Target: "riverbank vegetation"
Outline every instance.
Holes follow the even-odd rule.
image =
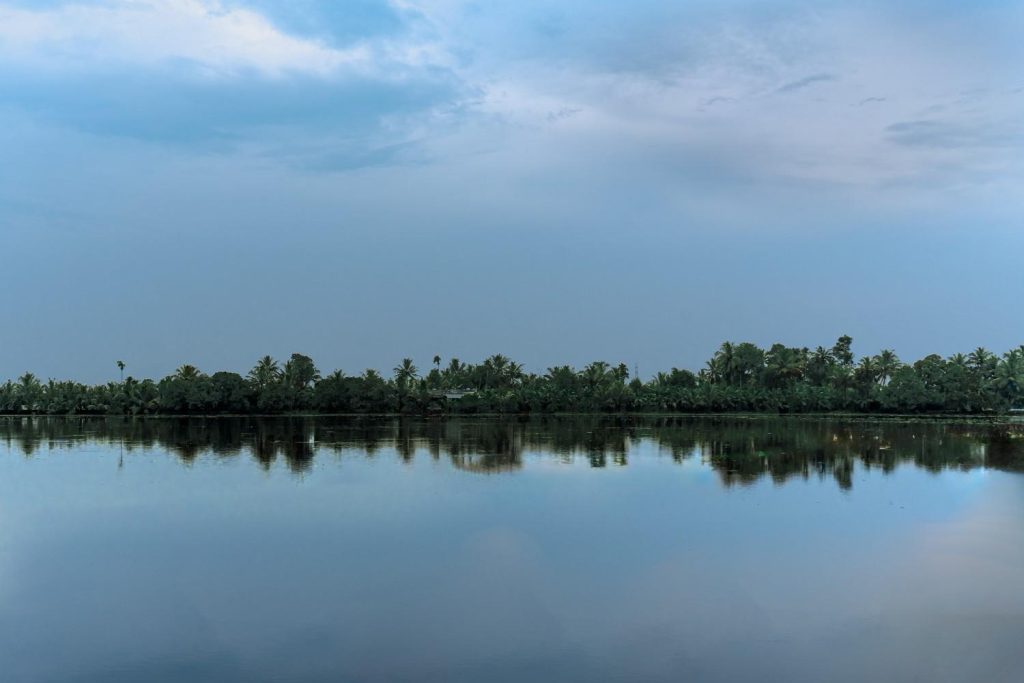
[[[207,374],[188,364],[158,381],[124,376],[125,362],[115,361],[122,378],[95,387],[72,381],[42,380],[29,373],[0,385],[0,414],[209,414],[364,413],[428,414],[600,412],[744,412],[799,413],[845,411],[879,413],[949,413],[968,414],[1002,412],[1024,405],[1024,345],[998,356],[982,348],[944,358],[935,354],[904,364],[891,349],[857,359],[852,352],[852,338],[843,335],[831,348],[798,348],[776,344],[765,350],[751,343],[724,343],[699,372],[674,368],[645,380],[631,376],[627,365],[596,361],[580,369],[566,365],[549,367],[545,373],[527,373],[521,365],[498,353],[475,365],[451,359],[444,365],[438,355],[425,373],[409,359],[403,359],[388,377],[371,368],[354,377],[337,370],[323,376],[311,357],[296,353],[282,363],[266,355],[245,375],[224,371]]]

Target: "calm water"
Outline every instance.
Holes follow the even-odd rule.
[[[0,681],[20,682],[307,681],[973,681],[1019,683],[1024,674],[1024,425],[769,419],[609,419],[404,421],[330,418],[263,420],[0,420]]]

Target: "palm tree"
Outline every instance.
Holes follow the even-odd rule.
[[[1015,349],[1006,353],[997,365],[993,381],[994,388],[1014,406],[1019,399],[1024,398],[1024,349]]]
[[[735,346],[730,342],[723,342],[720,348],[710,362],[714,368],[713,375],[727,383],[732,383],[735,375]]]
[[[18,378],[17,393],[22,410],[30,412],[38,410],[42,397],[43,388],[37,377],[32,372],[27,372]]]
[[[998,361],[997,357],[983,347],[978,347],[968,355],[968,364],[971,369],[980,374],[987,375],[991,373],[995,368]]]
[[[506,373],[508,369],[509,359],[502,354],[496,354],[484,360],[482,365],[483,385],[487,388],[496,388],[502,385]]]
[[[883,349],[875,358],[875,362],[879,380],[883,386],[887,385],[894,373],[900,368],[902,364],[894,351],[890,349]]]
[[[418,371],[411,358],[404,358],[400,364],[393,369],[396,388],[398,396],[398,406],[400,413],[405,405],[405,399],[409,392],[409,387],[418,377]]]
[[[829,369],[836,363],[831,350],[819,345],[809,356],[806,363],[805,376],[815,385],[823,385],[829,374]]]
[[[617,381],[624,384],[628,380],[630,375],[628,367],[625,363],[620,362],[612,371],[614,376]]]
[[[260,359],[250,372],[248,373],[248,377],[258,388],[262,389],[269,385],[278,381],[281,377],[281,372],[278,363],[271,356],[267,355]]]
[[[523,365],[513,361],[507,366],[506,375],[508,382],[513,385],[516,385],[522,382],[524,376]]]
[[[418,370],[411,358],[404,358],[401,363],[393,369],[396,382],[399,386],[403,388],[418,377]]]
[[[581,373],[581,377],[587,386],[592,390],[604,384],[608,378],[610,371],[608,363],[601,361],[596,361],[587,365]]]
[[[439,372],[440,368],[441,359],[440,355],[435,355],[433,358],[433,363]]]
[[[441,373],[442,385],[446,388],[452,389],[461,388],[464,383],[466,368],[465,364],[461,363],[457,358],[452,358],[447,366]]]
[[[121,379],[122,384],[124,380],[124,370],[126,366],[123,360],[116,360],[116,364],[120,371]]]
[[[805,363],[803,350],[799,349],[786,347],[781,344],[775,344],[766,355],[766,370],[772,384],[785,385],[802,377],[804,373]]]
[[[853,373],[850,367],[845,364],[837,363],[829,368],[828,373],[828,380],[834,388],[842,390],[849,388],[853,377]]]
[[[879,375],[878,367],[872,358],[868,356],[864,356],[856,367],[854,374],[857,381],[863,386],[869,386],[875,382]]]
[[[174,376],[178,379],[191,381],[200,377],[201,375],[200,371],[195,366],[188,364],[184,364],[177,369]]]
[[[389,402],[390,388],[382,376],[377,370],[370,368],[365,370],[361,377],[361,384],[358,400],[366,405],[370,410],[381,411],[390,409]]]
[[[810,356],[814,361],[826,366],[834,362],[834,358],[832,354],[831,350],[819,345]]]
[[[719,364],[713,359],[706,361],[706,367],[699,371],[702,380],[712,384],[720,381],[721,377],[719,373]],[[659,371],[658,375],[664,375],[665,373]]]
[[[563,365],[548,368],[544,378],[551,383],[571,386],[575,382],[576,374],[571,366]]]

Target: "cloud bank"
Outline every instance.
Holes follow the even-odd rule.
[[[39,375],[60,374],[61,340],[76,336],[98,357],[113,343],[143,347],[153,375],[188,358],[230,365],[235,357],[301,351],[307,339],[345,339],[314,354],[329,362],[388,367],[411,337],[422,338],[423,354],[450,349],[468,357],[499,349],[538,362],[613,357],[666,366],[702,359],[725,336],[798,343],[827,328],[822,344],[843,331],[884,346],[901,319],[918,321],[904,336],[911,354],[946,334],[951,309],[964,336],[1002,308],[977,304],[988,296],[1005,303],[1024,292],[1006,262],[1024,214],[1023,6],[1016,2],[936,2],[573,0],[482,3],[465,0],[49,0],[0,2],[0,157],[0,224],[10,261],[0,284],[41,283],[13,314],[37,322],[0,336],[10,359],[37,359]],[[174,331],[154,311],[129,330],[111,311],[142,308],[139,291],[160,299],[176,318],[194,316],[197,327]],[[616,304],[649,326],[642,338],[600,320]],[[253,298],[272,303],[283,328],[267,332]],[[1008,322],[987,344],[1013,347],[1018,331]],[[889,309],[863,302],[900,294]],[[102,276],[79,272],[81,263],[95,263]],[[552,332],[545,342],[528,333],[539,326]],[[967,275],[960,267],[963,253],[976,262]],[[256,348],[261,334],[281,349]]]

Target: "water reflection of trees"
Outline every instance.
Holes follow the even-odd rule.
[[[0,419],[0,441],[30,457],[38,450],[70,449],[86,441],[120,445],[126,453],[161,448],[187,464],[202,456],[229,458],[247,455],[265,469],[280,459],[294,472],[309,471],[318,453],[332,453],[339,457],[372,457],[387,451],[408,462],[422,456],[446,460],[461,471],[493,473],[516,471],[524,466],[524,453],[569,462],[581,459],[593,467],[626,466],[638,446],[653,445],[658,453],[680,463],[694,457],[714,468],[725,485],[746,485],[767,477],[780,483],[792,478],[831,477],[842,487],[851,488],[855,467],[888,472],[905,463],[933,471],[982,467],[1024,472],[1024,424],[958,421],[937,422],[743,417],[590,417],[405,419],[388,417],[198,418],[131,419],[18,417]]]

